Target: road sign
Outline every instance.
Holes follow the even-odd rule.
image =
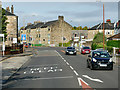
[[[22,34],[21,37],[22,42],[23,41],[26,40],[26,34]]]
[[[13,43],[17,43],[17,38],[13,38]]]

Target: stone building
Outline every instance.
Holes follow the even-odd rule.
[[[5,14],[7,18],[6,22],[8,22],[6,29],[7,29],[7,39],[5,43],[7,45],[11,45],[13,43],[13,39],[16,38],[18,39],[18,15],[17,17],[14,13],[14,9],[12,4],[11,11],[11,13],[9,7],[6,8],[5,13]]]
[[[99,32],[102,33],[103,31],[103,23],[100,23],[88,29],[88,39],[93,39],[95,35]],[[108,19],[108,21],[107,19],[105,24],[104,22],[104,27],[105,35],[107,38],[114,35],[114,23],[110,23],[112,22]]]
[[[64,42],[62,43],[66,43],[69,42],[71,39],[71,32],[72,26],[65,21],[64,22],[64,17],[62,16],[58,16],[58,20],[50,21],[46,22],[42,22],[38,21],[33,23],[35,24],[28,23],[28,24],[23,31],[22,29],[20,33],[21,37],[23,33],[24,34],[26,35],[26,40],[23,40],[23,42],[31,43],[33,44],[37,44],[48,45],[48,46],[52,44],[56,45],[60,45],[58,44]]]

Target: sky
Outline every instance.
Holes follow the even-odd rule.
[[[19,23],[18,21],[19,28],[25,25],[27,25],[27,23],[34,23],[34,21],[40,21],[45,22],[55,20],[57,20],[59,15],[63,15],[64,16],[64,20],[71,24],[73,26],[79,26],[79,25],[83,27],[86,26],[91,27],[102,22],[103,18],[103,2],[2,2],[2,7],[5,8],[9,6],[10,8],[12,4],[13,6],[14,4],[14,12],[19,18]],[[112,22],[116,22],[118,19],[118,2],[104,2],[105,10],[105,20],[107,19],[111,19]]]

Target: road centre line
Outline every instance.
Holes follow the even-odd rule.
[[[74,70],[74,73],[78,76],[80,75]]]
[[[94,79],[90,77],[87,75],[81,75],[84,77],[89,79],[90,80],[103,83],[103,81],[99,79]]]
[[[73,71],[73,67],[71,66],[70,67]]]
[[[73,67],[71,68],[77,77],[78,76],[80,75],[75,71]],[[62,59],[63,57],[55,50]],[[66,63],[70,64],[67,62],[66,62]],[[65,59],[64,58],[64,60],[65,60]]]
[[[70,65],[68,64],[70,63],[66,62],[67,65]]]

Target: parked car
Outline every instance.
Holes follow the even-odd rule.
[[[25,48],[28,48],[28,44],[25,44]]]
[[[87,67],[91,69],[91,70],[94,69],[99,69],[106,68],[112,70],[113,70],[113,64],[112,55],[111,57],[107,51],[99,51],[95,50],[91,52],[89,56],[88,54],[87,65]]]
[[[30,43],[28,43],[28,47],[31,47],[33,45]]]
[[[73,47],[67,47],[67,48],[65,52],[66,55],[71,54],[76,55],[77,53],[75,48]]]
[[[81,50],[81,54],[89,54],[91,51],[90,47],[83,47]]]

